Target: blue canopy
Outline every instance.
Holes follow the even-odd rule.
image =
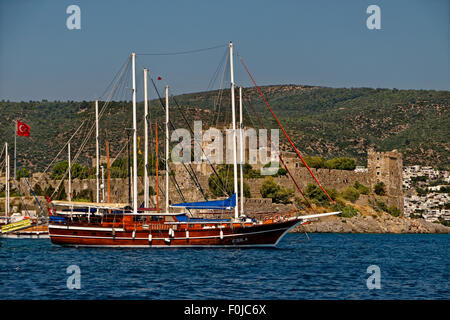
[[[197,202],[181,203],[177,204],[173,204],[172,207],[181,207],[189,209],[207,209],[214,210],[212,209],[219,210],[230,210],[236,206],[236,195],[235,192],[232,196],[226,199],[222,200],[209,201]]]

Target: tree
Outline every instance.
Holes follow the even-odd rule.
[[[353,187],[358,190],[360,194],[368,195],[370,191],[370,188],[362,184],[358,181],[356,181]]]
[[[325,163],[325,167],[329,169],[348,170],[354,170],[356,167],[356,160],[351,158],[343,157],[339,157],[341,158],[334,158],[326,161]]]
[[[210,192],[215,196],[220,197],[226,196],[234,193],[234,178],[233,174],[232,165],[223,165],[219,170],[217,174],[211,174],[208,180],[208,184]],[[247,183],[244,182],[243,186],[244,192],[244,197],[249,198],[251,197],[250,188]],[[238,188],[238,195],[240,195],[240,188]],[[240,178],[237,183],[240,184]]]
[[[320,204],[327,204],[329,200],[327,196],[319,186],[312,184],[308,184],[305,190],[305,195],[310,199]]]
[[[53,170],[51,176],[52,179],[61,179],[64,175],[67,170],[68,166],[68,162],[66,161],[60,161],[62,162],[58,162],[53,168]]]
[[[290,199],[294,194],[293,190],[287,188],[283,188],[278,185],[272,177],[266,177],[264,180],[260,189],[260,193],[263,198],[271,198],[273,202],[286,204],[291,202]]]
[[[388,212],[393,216],[396,217],[400,216],[401,212],[400,209],[399,209],[394,205],[393,205],[388,208]]]
[[[348,186],[342,193],[343,198],[352,202],[354,202],[359,199],[360,194],[359,192],[356,188],[352,186]]]
[[[385,184],[383,182],[379,182],[374,186],[374,190],[375,194],[379,195],[380,196],[384,196],[386,193],[385,188]]]
[[[23,177],[28,178],[29,176],[29,171],[25,168],[19,168],[21,169],[17,170],[16,175],[17,179],[19,179]]]

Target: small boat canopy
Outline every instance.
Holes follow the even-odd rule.
[[[179,207],[189,209],[198,209],[221,210],[230,210],[236,206],[236,195],[235,192],[232,196],[226,199],[220,200],[209,201],[197,202],[193,202],[174,204],[170,206],[172,207]]]
[[[51,203],[56,206],[78,207],[82,207],[84,208],[88,207],[95,208],[116,209],[128,209],[130,208],[130,204],[126,203],[104,203],[86,202],[66,201],[52,200]]]

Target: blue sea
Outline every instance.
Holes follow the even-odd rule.
[[[309,234],[309,238],[304,234],[288,234],[276,249],[169,249],[69,248],[52,245],[49,240],[2,239],[0,250],[0,299],[230,299],[260,299],[269,300],[286,299],[290,300],[311,299],[450,299],[450,249],[450,235],[410,234]],[[79,289],[69,289],[73,273],[66,273],[71,264],[79,267]],[[368,266],[376,266],[378,274],[368,273]],[[374,275],[379,279],[378,286],[373,289]]]

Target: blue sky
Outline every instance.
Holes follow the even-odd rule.
[[[227,44],[231,39],[260,85],[292,83],[336,87],[359,87],[450,90],[449,43],[449,2],[445,0],[421,1],[334,0],[299,1],[232,1],[181,1],[69,0],[0,0],[0,99],[16,101],[41,100],[92,100],[101,95],[116,73],[132,51],[141,53],[181,51]],[[195,54],[174,56],[138,56],[138,67],[146,66],[154,76],[162,76],[171,87],[173,93],[205,91],[225,49],[218,49]],[[81,9],[81,30],[68,30],[66,26],[66,7],[76,3]],[[366,26],[366,9],[371,3],[381,7],[381,30],[369,30]],[[236,60],[236,83],[245,86],[252,85],[240,65]]]

